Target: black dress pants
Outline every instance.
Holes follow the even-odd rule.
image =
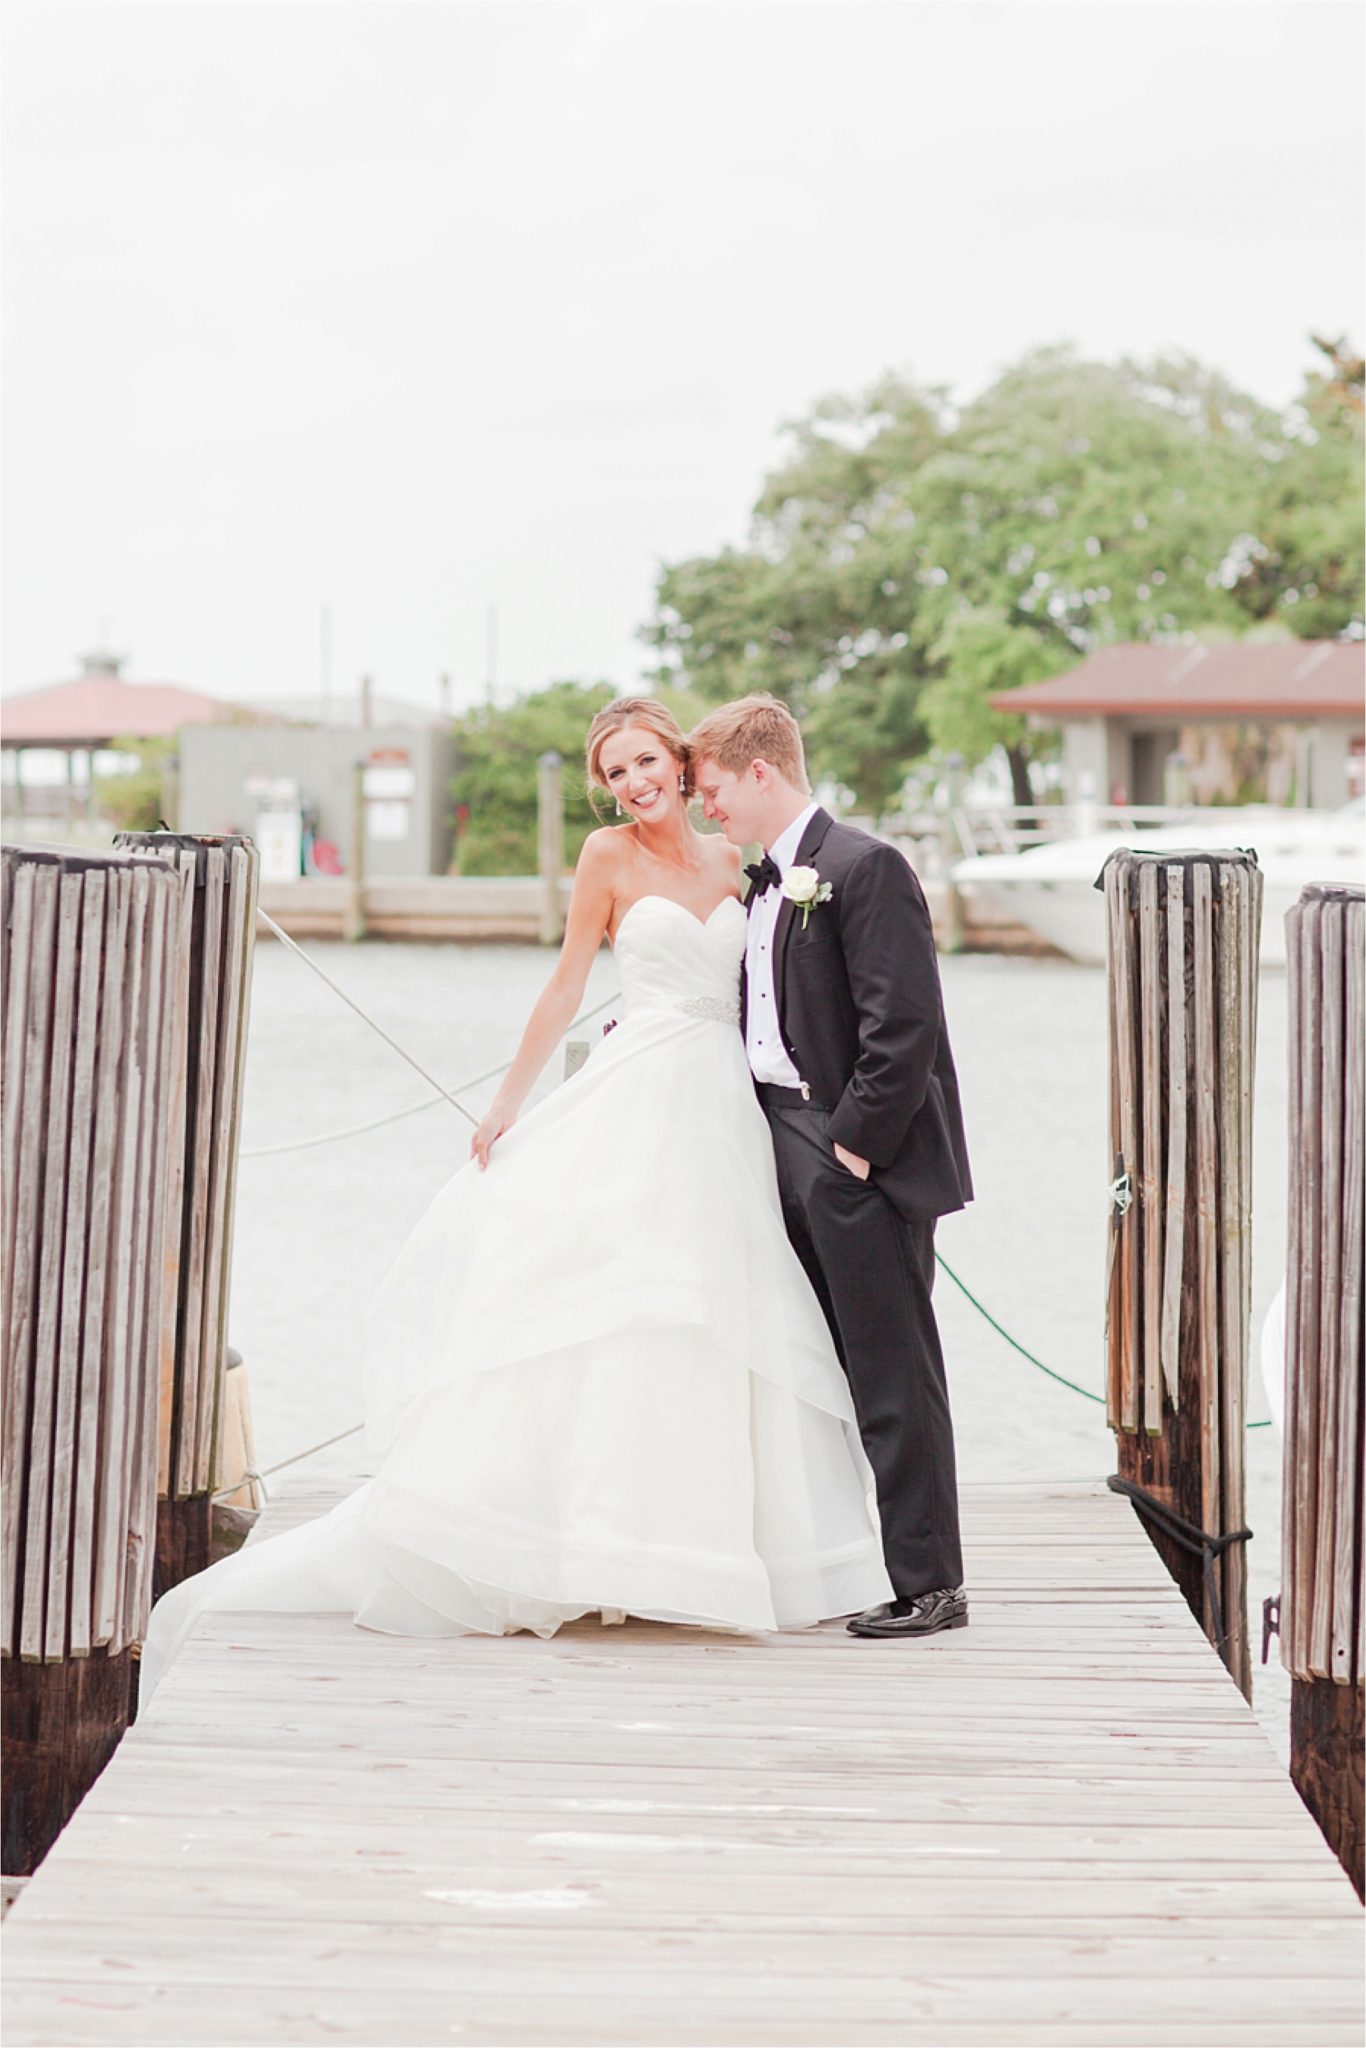
[[[836,1159],[824,1112],[813,1107],[790,1108],[764,1103],[773,1139],[783,1213],[789,1237],[816,1291],[851,1388],[860,1433],[874,1476],[885,1560],[895,1596],[904,1598],[963,1583],[954,1445],[945,1366],[931,1299],[934,1271],[933,1222],[907,1222],[870,1177],[862,1181]]]

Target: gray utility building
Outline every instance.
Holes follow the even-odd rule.
[[[449,788],[455,769],[455,746],[448,717],[379,702],[351,709],[354,722],[319,724],[202,725],[183,728],[179,737],[179,827],[183,832],[249,832],[261,849],[263,882],[353,872],[357,765],[363,770],[364,870],[369,878],[403,878],[447,873],[453,846],[453,802]],[[379,715],[373,724],[355,716],[367,707]]]

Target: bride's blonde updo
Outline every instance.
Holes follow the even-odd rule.
[[[607,790],[601,767],[601,750],[610,735],[632,726],[651,731],[679,764],[685,798],[693,795],[693,777],[691,752],[683,730],[671,712],[660,701],[647,697],[621,697],[603,708],[593,719],[586,738],[585,757],[590,789]]]

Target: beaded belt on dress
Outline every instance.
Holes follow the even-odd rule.
[[[740,1018],[740,1009],[738,1001],[717,997],[697,996],[679,1000],[674,1008],[685,1014],[727,1024],[738,1025]]]

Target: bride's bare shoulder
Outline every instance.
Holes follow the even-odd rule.
[[[701,834],[705,850],[704,857],[711,863],[712,871],[719,879],[723,879],[738,891],[741,868],[741,850],[719,834]]]
[[[633,836],[629,828],[617,826],[601,826],[590,832],[582,844],[576,872],[598,878],[605,878],[620,872],[629,855],[629,848],[625,842]]]
[[[635,833],[630,826],[602,826],[590,832],[583,843],[575,870],[574,895],[601,907],[602,913],[609,922],[620,899],[639,892],[631,886],[630,871],[635,853],[634,845]]]

